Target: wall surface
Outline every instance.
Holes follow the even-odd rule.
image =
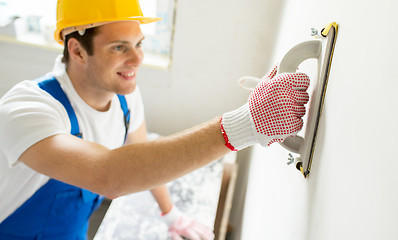
[[[13,86],[20,81],[30,79],[35,79],[52,70],[55,58],[60,52],[53,51],[24,45],[0,41],[0,90],[0,97]]]
[[[321,27],[332,21],[337,21],[340,25],[325,102],[311,173],[308,179],[304,179],[300,173],[292,167],[286,165],[288,151],[275,144],[268,148],[255,147],[249,173],[249,179],[241,239],[306,240],[358,239],[365,240],[398,238],[397,219],[398,214],[397,161],[395,154],[398,131],[397,120],[398,116],[397,97],[398,82],[396,72],[398,49],[396,42],[398,35],[391,27],[398,23],[397,9],[398,3],[392,0],[368,1],[320,0],[307,0],[301,1],[287,0],[283,11],[280,29],[276,43],[273,62],[279,61],[288,50],[297,43],[311,39],[310,34],[311,27]],[[309,67],[309,74],[316,70]]]

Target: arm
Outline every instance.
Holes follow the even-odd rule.
[[[167,187],[165,185],[161,185],[161,186],[155,188],[151,190],[150,191],[154,198],[158,204],[160,209],[163,214],[167,213],[171,208],[172,204]],[[145,122],[134,132],[129,134],[126,140],[126,145],[135,143],[146,142],[148,141],[147,136],[147,131],[146,124]]]
[[[61,134],[49,137],[33,145],[21,155],[20,160],[33,169],[52,178],[96,192],[110,198],[114,198],[130,193],[154,188],[182,176],[215,160],[226,154],[229,150],[224,145],[224,139],[220,130],[220,118],[216,118],[203,124],[175,135],[148,142],[130,144],[113,150],[108,149],[101,145],[83,140],[67,134]]]
[[[228,149],[239,150],[257,143],[267,146],[275,142],[280,142],[289,136],[295,135],[303,126],[302,116],[305,112],[304,104],[310,99],[306,91],[310,80],[305,74],[293,73],[276,75],[277,67],[273,68],[260,82],[250,96],[248,102],[238,109],[223,115],[220,131],[220,116],[193,128],[172,136],[161,138],[155,141],[133,144],[110,150],[101,145],[83,140],[67,134],[59,134],[46,138],[30,147],[20,156],[20,160],[33,169],[52,178],[113,198],[130,193],[154,188],[182,176],[207,164],[228,153]]]

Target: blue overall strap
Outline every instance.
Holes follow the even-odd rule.
[[[64,107],[67,112],[68,115],[71,123],[71,134],[76,136],[82,138],[82,135],[80,131],[78,121],[75,113],[66,95],[62,89],[59,83],[56,79],[57,78],[53,77],[42,81],[38,80],[38,85],[39,87],[47,92],[60,102]]]
[[[76,115],[72,106],[64,91],[62,89],[59,83],[55,77],[51,77],[53,78],[45,79],[42,78],[35,81],[39,81],[38,84],[39,87],[47,92],[60,102],[64,107],[69,117],[71,125],[71,134],[80,138],[83,137],[79,127],[78,121]],[[94,200],[100,197],[101,198],[98,194],[92,192],[85,189],[81,189],[82,195],[85,202]]]
[[[118,96],[122,110],[123,110],[124,117],[125,131],[125,140],[126,140],[128,132],[130,120],[130,109],[129,111],[128,106],[124,95],[119,95],[118,93],[117,97]]]
[[[43,78],[37,80],[40,88],[46,91],[61,103],[64,107],[68,114],[70,120],[71,126],[71,134],[76,136],[82,139],[82,134],[80,131],[78,121],[75,113],[71,105],[69,100],[58,82],[55,77],[47,79]],[[129,126],[130,116],[130,111],[127,104],[125,97],[122,95],[117,95],[119,99],[122,111],[124,115],[125,133],[125,141],[127,136]],[[94,199],[98,195],[84,189],[82,189],[83,198],[86,200],[90,200]]]

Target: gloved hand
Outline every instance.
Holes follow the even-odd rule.
[[[276,75],[278,66],[274,66],[272,70],[266,74],[263,78],[257,85],[249,97],[248,102],[241,107],[233,111],[223,114],[221,121],[221,128],[227,147],[233,150],[239,150],[259,142],[262,146],[268,146],[275,142],[281,142],[287,137],[296,135],[301,129],[303,125],[302,117],[305,113],[305,109],[304,104],[308,102],[309,96],[306,91],[310,82],[309,77],[303,73],[285,73]]]
[[[163,219],[169,227],[168,234],[169,232],[169,237],[173,240],[183,240],[182,236],[183,237],[190,240],[214,240],[214,235],[211,228],[203,225],[194,220],[189,218],[185,216],[174,206],[173,206],[170,212],[162,216]]]

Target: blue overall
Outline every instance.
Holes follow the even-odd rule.
[[[93,192],[58,181],[54,179],[51,179],[39,189],[21,206],[0,224],[0,240],[87,240],[88,221],[90,216],[98,207],[102,201],[103,197]],[[51,94],[56,99],[62,103],[68,114],[71,124],[71,134],[76,136],[82,138],[75,113],[67,97],[60,86],[57,80],[54,78],[37,79],[39,87]],[[128,125],[130,118],[130,113],[124,96],[118,95],[122,109],[124,113],[124,120],[127,138]]]

